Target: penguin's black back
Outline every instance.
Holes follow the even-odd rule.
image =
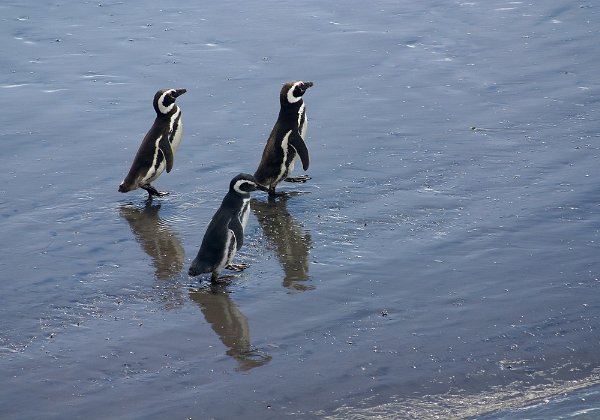
[[[128,174],[125,178],[123,184],[128,186],[137,184],[137,183],[147,172],[153,164],[154,153],[156,145],[157,138],[168,135],[169,127],[169,121],[159,117],[157,117],[152,126],[144,138],[135,156],[131,167]],[[161,150],[158,155],[156,165],[158,166],[165,158]]]
[[[267,143],[263,151],[262,157],[254,176],[259,183],[264,184],[269,184],[268,180],[276,176],[280,173],[284,152],[281,146],[283,139],[288,132],[298,130],[298,110],[303,103],[303,99],[293,104],[283,102],[276,122],[268,138]],[[289,166],[290,162],[295,158],[295,153],[290,146],[285,166]]]
[[[239,210],[242,208],[243,200],[239,195],[233,192],[229,191],[224,198],[221,205],[212,218],[208,226],[199,250],[195,260],[195,268],[197,272],[210,272],[219,264],[227,250],[225,250],[230,222],[234,217],[238,217]]]

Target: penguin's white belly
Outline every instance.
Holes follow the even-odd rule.
[[[306,134],[308,122],[308,118],[305,112],[304,114],[304,123],[301,127],[300,130],[300,134],[304,141],[306,142]],[[299,123],[300,125],[300,122]]]
[[[226,267],[226,266],[232,262],[237,250],[235,236],[232,230],[228,228],[227,232],[227,236],[224,247],[221,261],[219,261],[217,268],[219,271]]]
[[[250,211],[250,200],[248,199],[244,199],[244,203],[240,212],[239,217],[240,222],[242,226],[242,230],[245,231],[246,226],[248,222]]]
[[[182,123],[182,119],[180,118],[179,120],[177,129],[173,135],[172,141],[171,142],[171,146],[173,154],[174,156],[180,144],[182,138],[183,128]]]

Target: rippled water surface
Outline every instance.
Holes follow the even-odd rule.
[[[540,2],[366,1],[273,1],[200,4],[185,2],[31,2],[4,1],[0,6],[2,123],[0,129],[4,167],[0,180],[0,300],[0,410],[5,418],[344,418],[546,418],[553,416],[592,418],[599,412],[600,225],[599,14],[596,2],[556,0]],[[255,192],[245,242],[236,259],[250,267],[217,287],[186,275],[209,221],[236,173],[254,171],[277,113],[280,86],[291,79],[315,82],[304,98],[309,116],[310,182],[281,186],[288,195],[273,201]],[[188,89],[178,100],[183,113],[184,137],[172,170],[153,184],[171,195],[146,203],[144,191],[116,192],[154,115],[151,102],[156,90],[168,87]]]

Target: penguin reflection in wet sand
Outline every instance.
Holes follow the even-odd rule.
[[[250,211],[250,193],[256,189],[267,190],[263,186],[259,185],[253,176],[248,174],[239,174],[231,180],[229,190],[223,200],[221,205],[214,215],[209,223],[198,253],[191,265],[188,272],[192,277],[205,273],[212,273],[211,282],[216,283],[220,273],[223,268],[240,271],[247,267],[242,264],[231,264],[236,252],[243,246],[243,238]]]
[[[276,196],[275,188],[281,181],[294,182],[306,182],[310,177],[306,176],[290,177],[294,167],[295,160],[298,156],[302,162],[303,170],[307,170],[309,166],[309,154],[305,142],[307,123],[307,116],[303,96],[307,89],[313,86],[312,82],[295,81],[284,84],[280,93],[280,110],[278,118],[270,134],[263,152],[261,161],[254,175],[258,183],[268,188],[269,196]]]
[[[156,190],[151,183],[161,175],[166,168],[168,174],[173,168],[174,156],[182,138],[182,129],[181,110],[175,103],[177,97],[185,93],[187,89],[164,89],[159,91],[154,95],[153,105],[157,115],[155,121],[143,140],[136,154],[129,172],[118,188],[119,192],[128,192],[140,188],[148,191],[148,198],[167,195],[169,193]]]

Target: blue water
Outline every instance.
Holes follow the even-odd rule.
[[[4,168],[0,177],[0,319],[0,410],[7,419],[40,418],[454,418],[592,418],[599,408],[600,222],[599,16],[595,2],[445,2],[439,1],[319,2],[310,0],[195,4],[180,1],[137,4],[86,2],[3,2],[0,6],[2,123],[0,130]],[[273,203],[257,193],[239,260],[250,267],[224,287],[212,288],[185,273],[234,174],[254,171],[277,113],[280,86],[288,80],[314,81],[305,98],[308,115],[309,183],[281,186],[290,195]],[[189,90],[178,101],[183,113],[184,136],[171,173],[162,175],[153,185],[172,194],[146,205],[144,192],[116,192],[153,117],[151,101],[156,90],[170,86]]]

